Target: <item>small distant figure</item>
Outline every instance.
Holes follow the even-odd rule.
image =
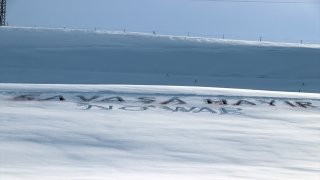
[[[300,93],[300,90],[299,91]]]
[[[124,28],[124,34],[126,32]]]
[[[153,31],[153,35],[156,35],[155,31]]]
[[[167,75],[166,73],[167,77],[169,77],[168,73]]]
[[[195,84],[197,82],[196,78],[195,80]]]
[[[302,83],[303,85],[304,87],[304,82]]]

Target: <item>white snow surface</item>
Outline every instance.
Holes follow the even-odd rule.
[[[138,33],[38,28],[0,27],[0,179],[64,179],[68,180],[93,179],[215,179],[242,180],[252,179],[271,180],[276,179],[291,180],[320,180],[320,59],[320,45],[297,44],[240,41],[151,35]]]
[[[320,130],[319,118],[320,94],[306,93],[269,92],[265,91],[195,87],[111,85],[45,85],[1,84],[0,107],[1,137],[1,154],[0,171],[2,179],[291,179],[319,179],[319,152]],[[175,97],[181,99],[185,104],[174,101],[167,104],[161,103]],[[314,106],[300,107],[296,102],[310,103]],[[58,99],[44,100],[60,95],[66,99],[62,102]],[[82,101],[79,96],[88,98],[99,96],[91,101]],[[239,100],[246,100],[255,104],[244,103],[233,105]],[[120,102],[115,99],[106,100],[111,97],[121,97],[124,101]],[[222,99],[226,99],[229,104],[223,105],[218,102]],[[275,99],[275,106],[271,106],[267,103]],[[296,107],[289,106],[285,101],[292,102]],[[206,98],[218,103],[206,103]],[[35,98],[28,101],[23,97]],[[147,99],[155,101],[146,104]],[[210,108],[202,111],[203,107]],[[142,101],[141,97],[148,97]]]

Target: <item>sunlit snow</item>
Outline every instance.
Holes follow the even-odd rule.
[[[240,41],[166,36],[116,32],[92,32],[80,30],[8,27],[0,29],[0,179],[232,179],[237,179],[319,179],[320,145],[320,96],[319,45],[312,45]]]

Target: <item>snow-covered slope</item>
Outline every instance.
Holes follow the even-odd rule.
[[[152,85],[175,85],[219,87],[253,89],[301,92],[320,92],[320,45],[257,42],[196,38],[163,36],[132,33],[59,29],[6,27],[0,29],[0,52],[1,56],[0,63],[0,82],[5,83],[86,84],[129,84]]]
[[[0,122],[1,126],[0,143],[0,167],[1,179],[168,179],[263,179],[312,180],[319,179],[319,149],[320,131],[319,120],[320,94],[274,92],[212,88],[184,87],[101,85],[18,85],[0,84]],[[226,104],[221,100],[226,99]],[[239,100],[245,100],[238,104]]]
[[[320,45],[310,45],[239,41],[151,35],[136,33],[131,33],[39,28],[0,27],[0,179],[75,179],[212,179],[245,180],[249,179],[314,180],[320,178],[320,143],[320,73],[319,69]],[[96,85],[98,84],[119,84],[117,85]]]

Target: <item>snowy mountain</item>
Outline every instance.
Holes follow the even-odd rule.
[[[320,45],[312,45],[241,41],[167,36],[132,33],[59,29],[8,27],[0,27],[0,144],[0,179],[184,179],[273,179],[319,179],[320,103],[320,74],[319,69]]]

